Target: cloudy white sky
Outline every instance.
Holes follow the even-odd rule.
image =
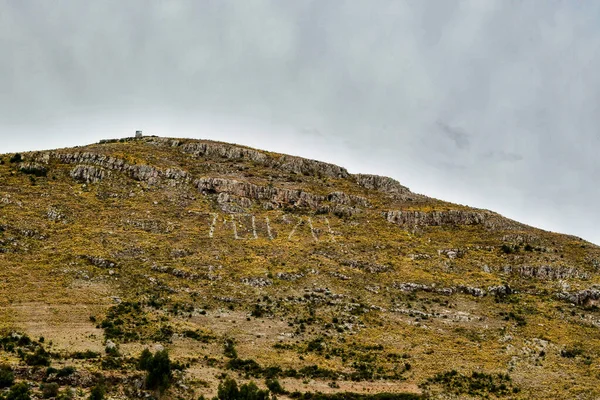
[[[294,0],[195,0],[191,1],[125,0],[0,0],[0,153],[86,144],[103,138],[129,136],[137,129],[163,136],[217,139],[339,163],[352,171],[392,176],[415,191],[462,204],[491,209],[518,220],[550,230],[573,234],[600,243],[600,1],[556,0]]]

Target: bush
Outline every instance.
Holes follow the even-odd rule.
[[[153,357],[146,348],[140,357],[138,364],[141,368],[147,371],[147,374],[145,384],[147,388],[153,390],[157,389],[162,392],[169,387],[172,381],[172,365],[167,350],[163,350],[156,352]]]
[[[35,352],[31,354],[27,354],[25,357],[25,361],[27,365],[34,366],[50,366],[50,356],[47,351],[42,348],[44,347],[38,346],[35,351]]]
[[[96,352],[89,350],[87,350],[83,352],[80,351],[76,352],[70,354],[70,357],[74,359],[94,359],[99,357],[101,355],[97,352]]]
[[[57,397],[59,392],[59,386],[57,383],[53,382],[51,383],[43,383],[41,386],[42,396],[45,398],[50,398]]]
[[[74,390],[69,387],[67,387],[58,395],[56,399],[59,400],[70,400],[74,399],[75,395]]]
[[[6,365],[0,365],[0,389],[12,386],[14,382],[14,375],[10,366]]]
[[[231,339],[227,339],[225,340],[224,349],[224,355],[227,357],[232,358],[234,359],[238,357],[233,340]]]
[[[10,389],[5,398],[7,400],[31,400],[30,389],[28,383],[22,382],[13,385]]]
[[[142,352],[138,360],[138,369],[141,370],[147,370],[153,357],[153,356],[149,349],[145,348]]]
[[[22,157],[20,153],[16,153],[10,158],[10,162],[13,163],[18,163],[23,161]]]
[[[279,381],[276,379],[267,379],[265,383],[267,387],[272,393],[277,394],[286,394],[287,392],[281,385]]]
[[[504,396],[509,394],[519,392],[518,388],[513,386],[510,376],[506,374],[488,374],[481,372],[472,372],[470,376],[460,374],[455,370],[437,374],[433,377],[428,379],[427,382],[439,384],[445,387],[446,392],[458,394],[468,394],[474,396],[485,396],[489,393],[499,396]]]
[[[233,379],[227,378],[219,384],[218,391],[217,400],[270,400],[269,390],[260,390],[253,381],[238,388],[237,382]]]
[[[106,390],[104,385],[100,383],[96,384],[91,390],[90,395],[88,398],[90,400],[104,400]]]
[[[76,371],[74,367],[70,366],[66,366],[57,371],[57,377],[66,377],[71,375]]]
[[[576,346],[568,348],[563,349],[560,353],[562,357],[567,358],[574,358],[578,356],[583,354],[583,349],[577,345]]]

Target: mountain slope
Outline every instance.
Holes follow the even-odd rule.
[[[390,178],[353,174],[335,165],[218,142],[148,137],[137,139],[111,140],[83,147],[1,156],[0,173],[0,317],[4,344],[0,356],[20,380],[42,381],[44,372],[27,360],[39,347],[48,350],[52,367],[73,366],[77,371],[64,378],[45,378],[86,391],[104,377],[114,398],[142,396],[143,372],[136,369],[135,360],[144,349],[168,348],[171,358],[182,364],[167,397],[197,398],[198,394],[214,395],[224,372],[241,381],[252,379],[262,386],[266,377],[275,378],[290,392],[412,393],[421,397],[598,398],[600,339],[599,285],[600,248],[578,238],[535,229],[486,210],[475,209],[416,194]],[[40,344],[19,345],[16,332],[46,339]]]

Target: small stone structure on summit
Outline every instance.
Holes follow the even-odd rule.
[[[143,134],[142,136],[142,132],[141,130],[137,130],[135,134],[135,138],[142,138]]]

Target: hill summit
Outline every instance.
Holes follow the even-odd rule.
[[[393,178],[349,173],[345,168],[322,162],[213,141],[138,136],[70,149],[0,155],[0,387],[10,396],[20,390],[37,397],[118,398],[154,397],[196,399],[201,396],[229,399],[289,398],[306,399],[534,398],[598,398],[600,339],[600,248],[581,239],[533,228],[489,211],[453,204],[414,193]]]

